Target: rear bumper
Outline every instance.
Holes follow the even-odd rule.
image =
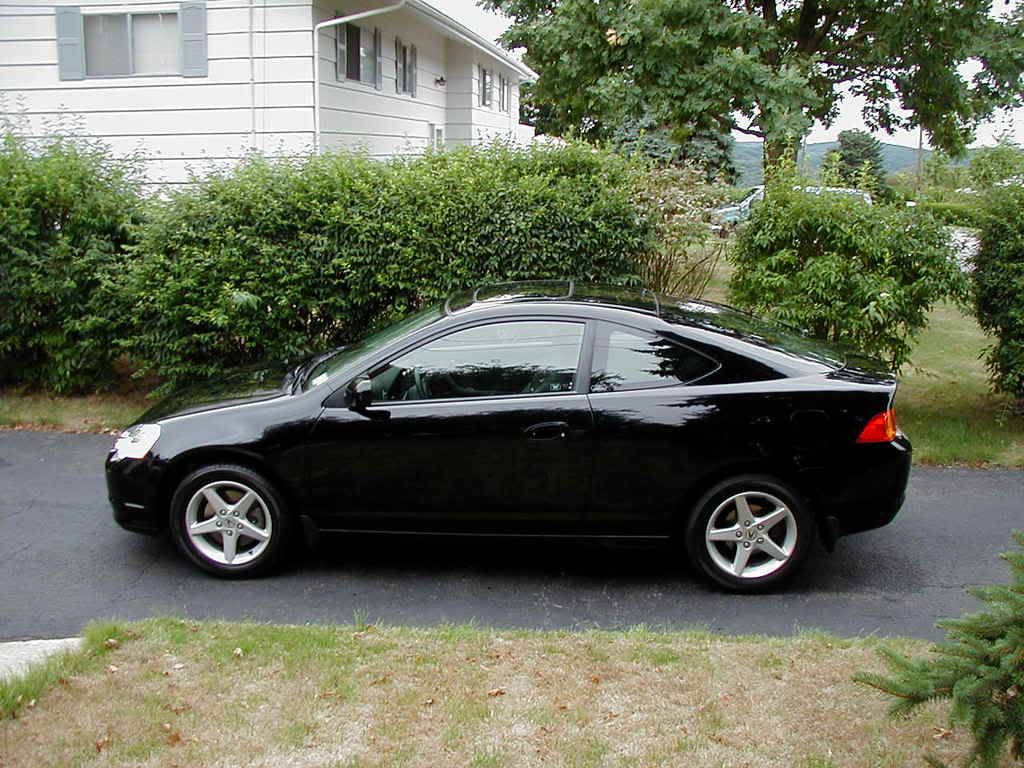
[[[112,508],[115,522],[126,530],[139,533],[156,534],[164,528],[164,521],[159,508],[156,491],[159,484],[159,471],[152,466],[150,459],[125,459],[113,460],[108,456],[105,468],[109,502]]]
[[[901,434],[890,443],[853,446],[840,466],[826,476],[820,486],[821,496],[821,517],[835,519],[832,527],[837,535],[844,536],[885,526],[894,519],[904,503],[911,467],[912,447],[907,437]]]

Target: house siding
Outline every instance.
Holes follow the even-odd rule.
[[[235,0],[210,0],[207,4],[208,77],[196,78],[176,76],[133,76],[61,81],[58,76],[54,5],[28,0],[16,6],[0,6],[0,114],[29,138],[56,134],[98,138],[120,154],[133,154],[144,162],[149,183],[180,183],[187,180],[191,171],[201,175],[215,168],[228,166],[252,149],[270,156],[290,156],[308,153],[312,149],[311,3],[274,0],[254,3],[253,67],[256,87],[250,85],[249,42],[249,4]],[[83,2],[78,3],[83,13],[176,10],[177,2]]]
[[[0,117],[30,139],[56,135],[96,138],[109,145],[117,155],[133,155],[144,163],[148,184],[180,184],[215,169],[225,169],[252,150],[270,157],[303,157],[313,151],[313,23],[374,6],[328,6],[293,0],[207,0],[208,76],[138,76],[60,80],[58,69],[55,4],[41,0],[25,0],[18,5],[0,5]],[[353,148],[379,158],[422,154],[431,143],[430,125],[443,129],[447,147],[482,143],[499,136],[518,137],[518,77],[506,64],[450,36],[433,21],[408,8],[367,18],[360,25],[381,29],[382,89],[335,77],[335,27],[320,31],[321,146],[325,149]],[[510,109],[479,107],[477,74],[480,63],[511,79]],[[395,92],[395,37],[417,48],[417,96]],[[77,4],[83,14],[178,10],[178,2],[124,2],[81,0]],[[253,14],[253,84],[250,80],[249,29],[250,6]]]

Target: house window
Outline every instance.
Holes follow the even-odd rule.
[[[415,97],[418,76],[417,63],[417,51],[415,45],[404,44],[402,39],[395,37],[396,92],[409,94]]]
[[[381,88],[381,56],[380,31],[376,28],[361,27],[354,24],[339,25],[336,34],[337,49],[336,54],[336,75],[338,80],[344,79],[362,82],[377,88]]]
[[[92,14],[83,16],[83,28],[86,75],[96,77],[181,73],[180,39],[178,13],[158,13]]]
[[[444,133],[443,128],[439,127],[434,123],[428,123],[428,145],[435,150],[443,149],[444,145]]]
[[[493,71],[480,66],[479,69],[479,105],[488,107],[492,105],[493,75]]]
[[[510,108],[510,92],[511,88],[509,79],[503,75],[499,75],[499,110],[503,112],[508,112]]]

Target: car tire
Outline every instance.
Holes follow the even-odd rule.
[[[219,464],[199,468],[188,475],[179,484],[171,500],[169,525],[174,541],[181,552],[200,568],[221,578],[245,578],[265,574],[280,565],[288,549],[293,527],[280,494],[262,475],[246,467],[228,464]]]
[[[689,557],[713,581],[731,591],[746,593],[767,591],[781,584],[796,572],[806,559],[813,537],[814,520],[804,499],[784,483],[770,476],[749,474],[738,476],[719,483],[707,491],[696,504],[686,526],[685,541]]]

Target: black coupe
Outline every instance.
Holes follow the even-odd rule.
[[[882,366],[719,304],[566,281],[496,285],[454,296],[358,342],[315,357],[289,370],[240,371],[170,397],[119,436],[106,461],[107,481],[116,521],[128,530],[154,533],[168,528],[181,551],[200,567],[220,576],[249,576],[276,566],[300,532],[308,541],[324,533],[429,533],[649,539],[676,538],[688,558],[719,584],[742,592],[768,588],[790,575],[804,560],[816,534],[830,550],[838,537],[891,522],[903,502],[911,461],[910,443],[896,427],[893,409],[896,381]]]

